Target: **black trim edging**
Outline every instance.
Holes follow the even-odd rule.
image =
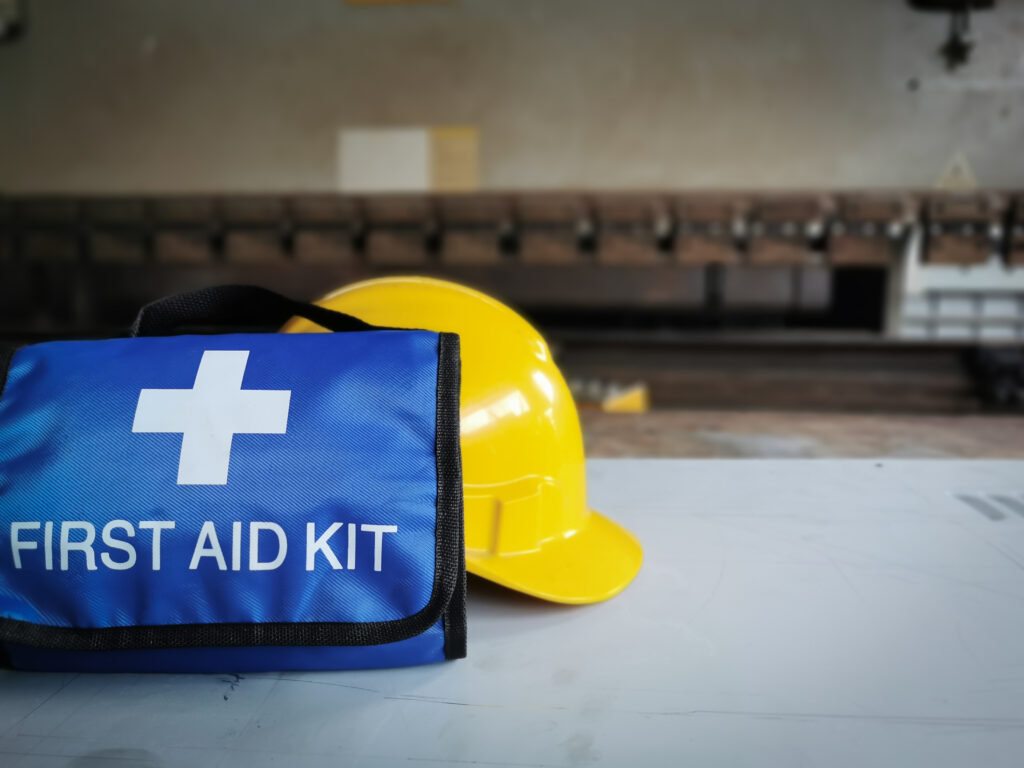
[[[440,333],[439,348],[435,450],[436,461],[438,526],[455,521],[457,541],[455,557],[443,558],[440,551],[440,536],[437,561],[456,571],[454,589],[443,618],[445,641],[444,649],[447,660],[466,657],[466,572],[464,538],[463,491],[460,439],[460,397],[461,375],[460,340],[456,334]]]

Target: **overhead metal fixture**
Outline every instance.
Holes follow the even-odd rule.
[[[953,72],[968,63],[975,43],[969,37],[971,11],[994,9],[995,0],[908,0],[910,6],[916,10],[934,12],[945,12],[950,14],[950,24],[948,36],[938,50],[946,65],[947,71]]]
[[[0,43],[9,42],[21,37],[25,30],[26,12],[25,5],[27,0],[0,0]]]

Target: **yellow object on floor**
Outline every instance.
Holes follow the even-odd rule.
[[[366,281],[341,288],[318,301],[320,305],[378,325],[455,332],[461,336],[462,374],[461,417],[467,570],[502,585],[543,599],[564,603],[593,603],[612,597],[626,587],[638,571],[642,561],[642,547],[631,533],[587,506],[583,442],[574,400],[542,336],[510,308],[477,291],[446,281],[417,277],[390,277]],[[286,333],[322,330],[310,321],[295,318],[284,326]]]
[[[649,393],[647,386],[641,382],[623,389],[613,390],[604,398],[601,404],[601,411],[608,413],[646,413],[650,410]]]

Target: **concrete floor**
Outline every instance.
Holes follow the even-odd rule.
[[[1024,458],[1024,416],[921,416],[794,413],[790,412],[656,411],[644,414],[608,414],[595,411],[581,411],[587,456],[598,457],[887,458]]]

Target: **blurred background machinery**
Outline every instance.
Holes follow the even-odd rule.
[[[434,3],[308,0],[283,8],[269,0],[242,3],[22,0],[0,6],[0,292],[0,336],[11,341],[110,333],[124,328],[138,304],[173,291],[221,282],[251,282],[310,299],[340,284],[378,274],[417,273],[446,277],[487,291],[521,309],[549,338],[582,404],[605,409],[766,409],[941,414],[1024,408],[1024,5],[1014,0],[781,0],[777,2],[462,0]]]
[[[571,374],[585,378],[647,381],[655,405],[714,407],[760,406],[940,411],[1020,404],[1019,356],[1024,330],[1024,193],[851,193],[837,194],[562,193],[375,195],[297,195],[86,197],[11,197],[3,200],[2,283],[0,299],[4,335],[30,337],[112,333],[127,325],[135,307],[158,296],[215,282],[253,282],[312,298],[337,285],[379,274],[416,273],[442,276],[483,288],[521,306],[551,337]]]

